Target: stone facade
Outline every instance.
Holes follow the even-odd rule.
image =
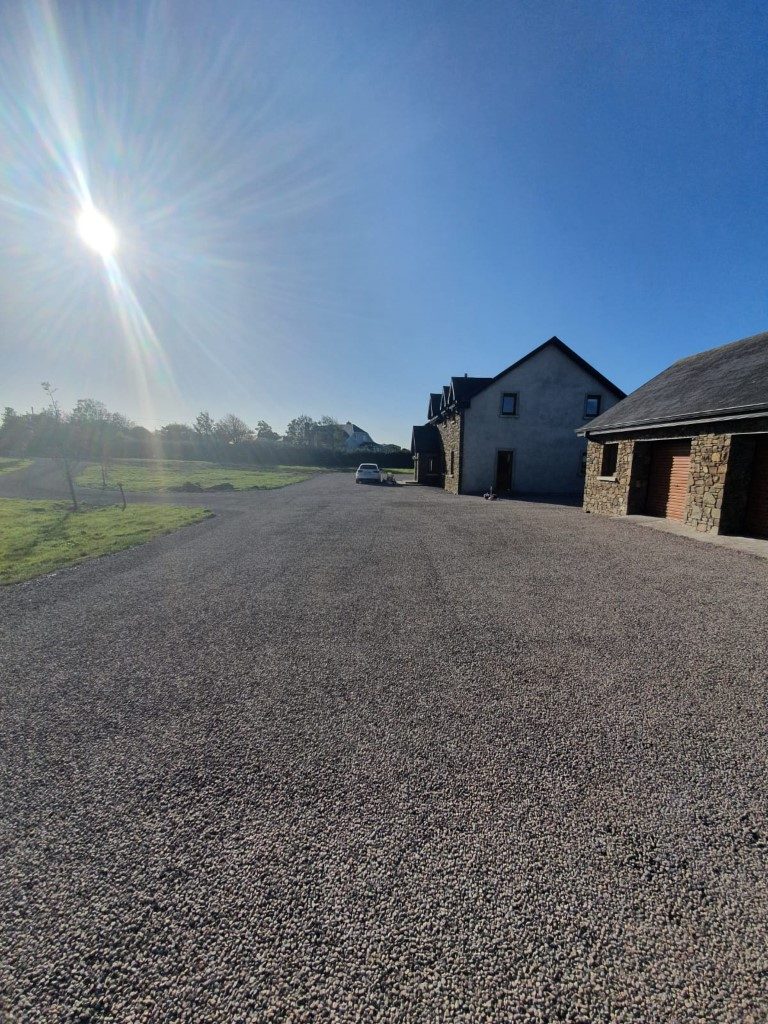
[[[583,507],[585,511],[608,515],[627,515],[630,489],[630,482],[635,442],[631,440],[623,440],[618,442],[617,462],[615,475],[609,477],[601,476],[601,470],[604,445],[598,442],[589,441],[587,449],[586,476]]]
[[[444,489],[450,493],[459,494],[461,486],[463,423],[464,412],[458,411],[448,415],[443,421],[436,424],[440,433],[443,449],[442,457],[443,459]],[[450,472],[453,465],[453,473]]]
[[[684,522],[699,532],[719,532],[722,512],[725,483],[731,444],[731,434],[705,434],[692,438],[689,480]]]
[[[609,515],[643,514],[645,506],[645,497],[653,441],[676,440],[688,437],[691,441],[690,466],[684,523],[699,532],[737,532],[742,528],[747,498],[756,434],[768,432],[768,419],[743,421],[724,421],[717,432],[708,432],[705,426],[666,432],[660,429],[633,432],[632,436],[588,442],[585,488],[583,507],[588,512]],[[616,471],[612,478],[601,476],[604,443],[618,443]]]

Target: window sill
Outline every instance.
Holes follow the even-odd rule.
[[[616,475],[612,475],[610,476],[598,476],[597,478],[599,481],[616,483],[618,480]]]

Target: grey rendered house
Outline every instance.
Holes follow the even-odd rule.
[[[682,359],[578,431],[589,440],[584,501],[585,511],[612,515],[645,514],[679,520],[700,532],[745,533],[768,537],[768,331]]]
[[[453,377],[450,384],[429,396],[427,424],[413,427],[412,446],[416,482],[436,485],[456,494],[481,494],[491,489],[500,495],[518,493],[562,495],[581,495],[584,481],[586,444],[573,430],[580,423],[587,424],[624,397],[624,393],[559,339],[554,336],[493,377]]]

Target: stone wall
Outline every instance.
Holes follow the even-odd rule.
[[[634,445],[634,440],[623,440],[618,442],[617,462],[615,475],[611,477],[601,477],[601,470],[604,444],[590,440],[588,444],[585,485],[583,506],[585,511],[607,515],[622,515],[627,514]]]
[[[463,412],[457,412],[448,415],[446,419],[436,424],[441,437],[443,448],[444,489],[450,493],[459,494],[461,482],[462,443]],[[454,454],[454,472],[451,476],[451,454],[452,450]]]
[[[692,438],[689,480],[685,516],[684,522],[699,532],[719,532],[721,519],[726,476],[731,444],[731,434],[702,434]]]
[[[603,441],[589,441],[583,506],[586,511],[609,515],[643,514],[645,506],[645,495],[653,441],[673,440],[688,436],[691,440],[690,470],[684,523],[699,532],[737,532],[742,529],[751,473],[755,434],[768,432],[768,419],[718,422],[719,433],[708,432],[701,426],[685,432],[656,429],[636,432],[634,436],[617,439],[619,445],[615,478],[606,479],[600,476]]]

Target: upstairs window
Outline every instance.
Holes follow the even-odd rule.
[[[587,395],[585,399],[584,416],[586,418],[592,418],[598,416],[601,410],[601,395]]]
[[[617,465],[618,443],[608,443],[603,446],[601,462],[601,468],[600,475],[604,477],[615,477]]]
[[[517,393],[503,393],[501,401],[501,416],[513,416],[517,415],[518,396]]]

